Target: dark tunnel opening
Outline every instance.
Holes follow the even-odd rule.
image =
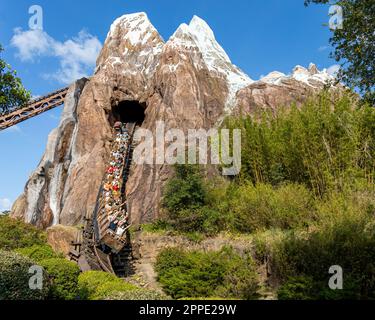
[[[146,103],[140,103],[137,101],[122,101],[116,106],[112,107],[112,119],[109,120],[113,125],[117,121],[124,123],[137,123],[137,125],[141,125],[145,119],[145,115]]]

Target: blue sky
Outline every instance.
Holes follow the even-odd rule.
[[[84,73],[89,75],[92,71],[99,43],[103,43],[112,22],[123,14],[144,11],[166,41],[181,23],[190,21],[193,15],[197,15],[206,20],[214,31],[217,39],[234,62],[254,80],[274,70],[289,73],[296,64],[307,66],[312,61],[320,68],[328,68],[336,63],[329,57],[330,48],[328,41],[331,34],[327,27],[322,26],[329,21],[327,6],[316,6],[304,7],[303,0],[233,0],[229,1],[203,0],[178,1],[174,0],[108,0],[104,1],[74,0],[51,1],[47,0],[0,0],[0,42],[6,50],[1,56],[17,70],[25,85],[35,96],[42,95],[65,85],[69,80],[69,76]],[[58,125],[59,118],[61,111],[61,107],[20,124],[14,128],[0,132],[0,211],[6,209],[22,191],[29,176],[39,162],[43,154],[49,132]],[[43,9],[43,31],[54,50],[31,49],[33,44],[24,40],[29,27],[28,23],[31,16],[28,12],[31,5],[40,5]],[[63,70],[69,70],[68,74],[62,74]],[[14,38],[17,34],[22,36]]]

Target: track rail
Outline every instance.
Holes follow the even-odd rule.
[[[24,107],[17,108],[5,113],[0,116],[0,131],[1,131],[38,115],[61,105],[64,104],[65,98],[69,88],[66,87],[59,90],[55,91],[37,99],[33,100]]]
[[[122,252],[118,253],[118,257],[112,253],[106,253],[108,249],[107,245],[101,239],[109,227],[109,223],[106,217],[100,214],[103,204],[102,193],[103,195],[103,185],[107,174],[105,173],[102,180],[97,197],[95,208],[92,217],[86,220],[86,224],[82,236],[82,243],[79,247],[80,252],[77,252],[77,243],[71,243],[76,248],[72,248],[70,255],[72,260],[77,261],[80,265],[80,261],[85,261],[81,265],[81,269],[87,269],[87,267],[93,270],[102,270],[106,272],[115,274],[114,268],[119,269],[119,265],[116,261],[120,261]],[[124,161],[121,174],[123,177],[123,188],[121,191],[125,198],[126,189],[126,184],[128,177],[129,169],[131,164],[133,148],[133,139],[134,133],[137,127],[135,123],[128,123],[127,128],[130,136],[130,140]],[[124,241],[124,252],[129,256],[129,241]],[[119,258],[113,263],[113,258]]]

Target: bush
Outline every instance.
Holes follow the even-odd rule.
[[[29,247],[35,245],[42,245],[46,243],[46,237],[45,233],[39,230],[33,226],[25,223],[19,220],[13,219],[8,216],[0,216],[0,247],[4,250],[13,250],[18,248],[22,248]]]
[[[310,233],[291,233],[282,241],[274,247],[272,265],[279,278],[287,283],[289,277],[298,276],[312,278],[315,284],[319,299],[375,299],[375,223],[373,215],[365,212],[361,214],[353,214],[343,209],[341,216],[337,216],[334,224],[326,223],[325,225],[321,224],[318,229]],[[328,272],[330,267],[335,265],[342,266],[344,273],[344,291],[333,291],[328,289],[328,282],[331,276]]]
[[[254,266],[250,258],[244,259],[240,257],[229,248],[225,248],[218,252],[208,252],[206,253],[198,251],[187,252],[177,248],[162,250],[157,259],[156,266],[156,270],[158,274],[158,280],[163,286],[166,293],[176,299],[191,297],[201,297],[220,296],[244,298],[245,299],[255,297],[257,288],[257,277],[254,270]]]
[[[163,200],[163,205],[167,210],[171,219],[179,219],[181,210],[192,209],[203,206],[205,203],[205,191],[198,167],[187,165],[175,165],[175,177],[169,181],[166,187]]]
[[[15,251],[39,263],[40,262],[47,259],[54,258],[62,257],[57,255],[53,250],[51,246],[47,244],[42,244],[44,245],[34,245],[30,247],[25,248],[17,249]]]
[[[56,300],[72,300],[78,298],[78,277],[80,273],[79,267],[74,263],[63,258],[53,258],[40,261],[40,265],[44,267],[47,271],[52,281],[51,287],[49,291],[49,298]]]
[[[305,277],[302,276],[298,277],[292,277],[278,289],[277,295],[279,300],[312,300],[317,297],[317,293],[313,291],[315,290],[316,285],[314,281],[311,277]]]
[[[79,275],[78,282],[80,297],[81,299],[96,300],[106,299],[106,297],[121,293],[125,293],[129,291],[137,290],[137,287],[126,282],[112,274],[107,273],[100,271],[89,271],[83,273]]]
[[[176,299],[187,297],[196,297],[213,296],[216,289],[223,281],[225,272],[225,268],[220,262],[218,253],[211,252],[205,253],[196,251],[189,253],[179,249],[166,249],[160,253],[157,258],[156,269],[158,273],[158,280],[163,286],[166,293]]]
[[[102,300],[106,297],[115,293],[122,293],[131,292],[139,288],[135,286],[131,284],[130,284],[119,278],[118,277],[116,281],[107,282],[102,284],[98,286],[93,297],[94,300]]]
[[[223,230],[227,224],[227,215],[223,215],[216,205],[218,199],[213,187],[204,182],[204,181],[198,166],[178,165],[175,167],[176,175],[173,179],[169,181],[164,192],[163,205],[167,212],[167,220],[161,221],[154,225],[154,228],[160,229],[161,227],[189,234],[197,232],[207,235],[213,235]]]
[[[233,227],[236,231],[245,232],[251,232],[273,228],[285,229],[289,229],[307,226],[316,219],[316,215],[313,198],[309,191],[303,186],[294,184],[283,185],[277,188],[267,185],[261,184],[254,186],[251,184],[245,184],[232,193],[229,203],[233,217]]]
[[[152,300],[150,301],[159,300],[169,300],[169,298],[163,294],[160,293],[156,291],[141,289],[137,289],[135,290],[128,291],[122,292],[115,292],[105,297],[104,300]]]
[[[0,251],[0,300],[42,300],[47,297],[49,289],[49,281],[46,273],[44,273],[43,286],[42,290],[31,290],[29,287],[29,281],[33,274],[29,273],[29,268],[36,264],[33,261],[17,253],[12,252]]]
[[[89,299],[93,297],[98,286],[104,283],[117,280],[116,276],[112,274],[100,271],[86,271],[88,272],[81,273],[78,278],[78,284],[80,296],[81,299]]]
[[[226,248],[222,250],[223,262],[226,266],[223,284],[216,291],[216,295],[226,298],[238,298],[248,300],[253,300],[259,297],[258,293],[259,287],[258,276],[256,272],[256,266],[253,260],[250,256],[246,256],[242,257],[234,253],[231,249]]]

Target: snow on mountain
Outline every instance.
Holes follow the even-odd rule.
[[[207,68],[212,74],[225,79],[228,87],[228,95],[226,103],[226,112],[231,111],[236,101],[236,93],[243,88],[255,82],[249,76],[232,63],[226,52],[216,40],[214,33],[208,24],[198,16],[194,16],[189,24],[181,24],[166,44],[150,21],[145,13],[127,14],[115,20],[110,29],[106,41],[113,42],[113,51],[105,58],[112,68],[123,66],[124,72],[133,74],[141,71],[147,77],[154,72],[158,62],[157,56],[162,52],[165,47],[178,49],[185,58],[189,56],[197,70]],[[326,83],[332,82],[336,79],[325,70],[319,71],[314,63],[307,68],[297,65],[289,75],[275,71],[260,79],[259,81],[276,85],[283,85],[283,82],[292,79],[299,81],[311,87],[317,88]],[[181,63],[176,63],[169,66],[169,71],[175,73]],[[122,46],[115,48],[120,40]]]
[[[127,14],[120,17],[115,20],[112,24],[108,33],[107,38],[111,37],[115,32],[117,28],[119,28],[127,31],[123,38],[124,40],[128,40],[132,46],[141,45],[145,45],[149,41],[153,34],[157,31],[148,18],[147,14],[143,12],[138,12],[140,13]]]
[[[226,111],[229,111],[234,106],[235,98],[237,91],[253,83],[254,81],[248,77],[245,73],[232,63],[230,59],[224,50],[216,40],[213,31],[205,21],[195,15],[189,25],[182,23],[167,43],[170,46],[176,46],[190,51],[195,50],[202,55],[205,66],[209,71],[217,74],[217,75],[225,78],[227,82],[229,92],[226,104]],[[197,63],[197,67],[203,68]]]
[[[124,75],[130,75],[140,73],[146,78],[155,71],[157,64],[157,58],[162,51],[164,41],[156,29],[149,20],[146,13],[140,12],[141,13],[127,14],[116,19],[112,24],[108,33],[104,48],[98,59],[98,65],[97,70],[101,68],[105,70],[108,68],[121,68]]]
[[[283,73],[276,71],[270,73],[266,76],[261,78],[259,81],[276,85],[282,85],[284,80],[294,79],[310,86],[313,87],[334,82],[335,78],[327,72],[327,69],[323,69],[322,71],[319,71],[315,64],[311,63],[308,69],[302,66],[298,65],[294,68],[291,74],[287,75]]]

